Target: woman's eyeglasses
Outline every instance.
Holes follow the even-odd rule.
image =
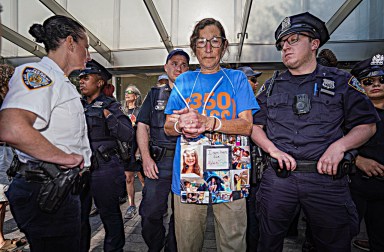
[[[135,94],[135,92],[131,90],[127,90],[126,89],[125,94]]]
[[[211,46],[211,47],[216,48],[220,48],[222,44],[226,39],[222,37],[214,37],[209,40],[205,38],[197,38],[196,43],[196,47],[199,48],[204,48],[207,44],[207,42],[209,42]]]
[[[370,86],[374,84],[375,78],[377,78],[380,84],[384,84],[384,76],[380,76],[376,77],[370,77],[362,79],[361,82],[364,86]]]

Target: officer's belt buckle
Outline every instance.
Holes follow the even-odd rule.
[[[301,160],[296,160],[296,165],[297,163],[296,170],[295,168],[294,172],[311,172],[309,173],[317,172],[317,161]]]

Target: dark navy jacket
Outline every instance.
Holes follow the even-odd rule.
[[[285,71],[276,78],[275,83],[268,99],[266,93],[270,79],[265,83],[257,97],[261,110],[254,115],[254,124],[265,126],[268,138],[281,150],[291,155],[298,160],[318,160],[330,145],[344,135],[354,127],[363,124],[375,123],[379,120],[374,107],[355,78],[348,73],[344,71],[334,68],[322,66],[318,64],[316,70],[308,76],[304,81],[299,84],[293,81],[292,75],[289,71]],[[293,110],[294,96],[300,94],[307,94],[311,102],[311,109],[309,113],[301,115],[296,115]]]
[[[116,139],[125,142],[131,142],[133,131],[132,125],[128,117],[122,112],[120,103],[113,98],[101,94],[88,105],[84,97],[82,101],[84,107],[88,129],[88,134],[92,151],[97,150],[100,145],[104,145],[105,149],[107,150],[118,147]],[[113,114],[107,118],[104,117],[103,110],[105,108],[107,109]]]
[[[164,131],[164,126],[166,118],[164,111],[168,101],[171,90],[170,85],[166,85],[162,87],[152,87],[145,100],[141,108],[140,112],[138,116],[137,121],[145,124],[150,126],[150,137],[152,144],[157,146],[164,147],[168,149],[175,149],[176,142],[178,137],[171,136],[167,136]]]

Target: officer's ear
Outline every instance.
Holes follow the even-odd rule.
[[[312,39],[311,42],[311,49],[316,51],[320,46],[320,40],[318,39]]]
[[[74,44],[75,42],[72,36],[70,34],[68,37],[67,35],[66,41],[68,45],[68,48],[72,53],[74,49]]]

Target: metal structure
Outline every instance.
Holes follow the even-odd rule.
[[[92,49],[91,56],[107,67],[116,75],[136,74],[149,75],[162,72],[164,61],[168,52],[175,48],[183,48],[189,52],[189,37],[196,22],[205,17],[213,17],[221,21],[225,27],[230,47],[230,54],[224,57],[225,61],[235,67],[246,64],[261,69],[269,69],[282,68],[280,53],[275,50],[273,32],[284,17],[306,11],[313,13],[325,21],[332,37],[324,47],[333,50],[341,63],[347,68],[354,62],[367,58],[376,53],[384,51],[384,19],[382,13],[384,0],[305,0],[297,1],[275,0],[271,1],[257,0],[196,0],[192,1],[170,0],[152,0],[134,1],[110,0],[3,0],[2,5],[3,46],[1,54],[4,60],[16,66],[27,62],[39,60],[45,53],[44,48],[34,42],[26,30],[34,22],[40,23],[52,14],[61,14],[75,19],[86,27]],[[196,58],[192,58],[192,64],[197,64]]]

